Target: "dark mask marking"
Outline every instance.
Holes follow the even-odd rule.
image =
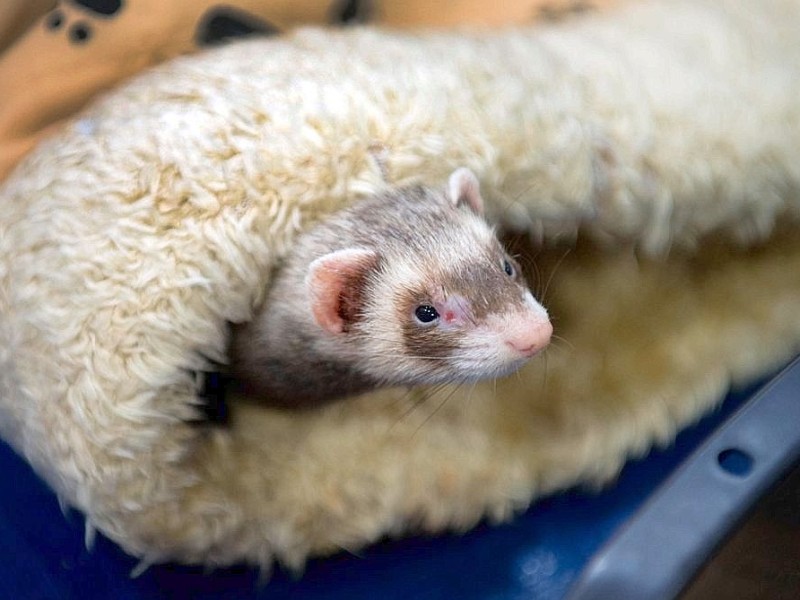
[[[452,355],[459,347],[460,334],[456,331],[444,331],[435,324],[428,326],[424,326],[417,323],[413,316],[413,311],[419,304],[428,302],[429,298],[421,294],[411,294],[400,303],[399,314],[395,317],[400,318],[403,344],[408,355],[421,358],[430,358],[434,366],[442,363],[439,359]]]

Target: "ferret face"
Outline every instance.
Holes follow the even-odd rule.
[[[378,272],[370,292],[370,304],[362,322],[370,329],[359,328],[364,346],[361,354],[364,371],[384,373],[387,379],[410,384],[430,384],[459,381],[470,381],[503,376],[517,369],[549,343],[552,329],[546,310],[534,299],[521,275],[520,266],[503,249],[489,228],[481,222],[468,224],[459,241],[451,240],[450,250],[443,256],[441,246],[432,254],[419,253],[401,260],[397,257]]]
[[[469,381],[502,376],[514,371],[548,344],[553,331],[546,310],[533,298],[521,275],[519,265],[505,252],[493,231],[482,218],[483,203],[474,174],[462,168],[452,174],[444,193],[421,188],[378,199],[346,215],[346,231],[354,240],[353,246],[330,252],[311,262],[306,279],[310,308],[316,324],[325,332],[318,340],[318,350],[331,360],[347,366],[355,380],[366,379],[388,385],[409,385]]]

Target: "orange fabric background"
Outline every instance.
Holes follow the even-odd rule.
[[[333,0],[224,0],[174,0],[166,3],[159,0],[123,0],[120,10],[112,15],[103,15],[75,2],[47,0],[6,0],[0,11],[0,182],[38,141],[58,128],[63,121],[86,104],[93,96],[141,70],[177,55],[197,50],[196,31],[210,9],[221,4],[251,14],[281,31],[303,24],[322,24],[334,22],[335,9],[342,4]],[[453,0],[433,4],[429,0],[382,1],[369,4],[366,13],[370,21],[396,27],[471,25],[494,26],[528,22],[543,18],[553,18],[582,10],[611,4],[616,0],[516,0],[500,3],[483,0]],[[88,26],[90,36],[82,42],[70,39],[76,25]]]

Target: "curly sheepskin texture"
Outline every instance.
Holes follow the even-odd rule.
[[[800,343],[800,52],[800,4],[794,1],[695,0],[643,3],[550,26],[499,31],[406,34],[366,29],[345,31],[305,30],[285,38],[245,42],[164,65],[108,96],[24,160],[0,192],[0,431],[69,504],[85,512],[89,530],[96,527],[146,563],[169,560],[220,565],[243,561],[268,567],[275,560],[298,569],[309,555],[356,548],[383,536],[468,528],[483,518],[506,519],[542,494],[581,482],[595,484],[612,480],[626,458],[670,440],[677,429],[710,408],[732,382],[750,378],[788,359]],[[536,253],[544,296],[563,342],[508,380],[427,395],[424,391],[389,390],[298,415],[233,398],[228,428],[190,424],[197,414],[198,371],[226,358],[227,321],[246,321],[263,296],[271,268],[303,228],[349,202],[384,186],[418,181],[439,184],[459,164],[479,173],[492,218],[534,234],[547,248]]]

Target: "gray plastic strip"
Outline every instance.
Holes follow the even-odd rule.
[[[675,598],[718,545],[762,494],[800,457],[800,358],[798,358],[749,401],[722,426],[666,481],[631,519],[591,561],[568,596],[568,600],[663,600]],[[743,466],[746,473],[735,474],[721,466],[719,456],[731,455],[742,460],[733,466]]]

